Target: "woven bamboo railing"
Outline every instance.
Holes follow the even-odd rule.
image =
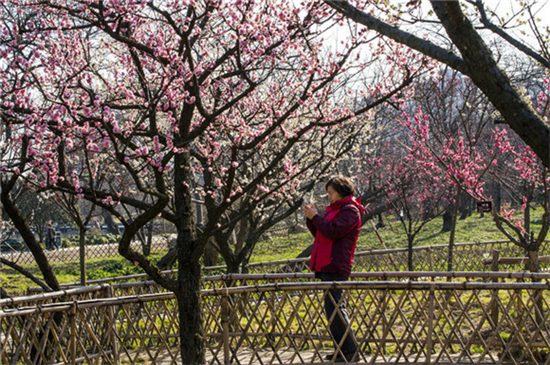
[[[142,281],[143,282],[132,281],[115,283],[110,285],[105,284],[68,289],[60,292],[36,294],[12,299],[0,299],[0,309],[6,307],[16,307],[47,304],[67,300],[76,300],[96,298],[104,296],[106,290],[110,290],[110,295],[117,297],[132,296],[159,293],[167,291],[152,280]],[[538,278],[537,280],[545,280],[547,274],[534,274],[525,272],[413,272],[401,271],[403,272],[353,272],[350,279],[355,281],[368,280],[380,280],[384,281],[393,280],[415,279],[420,281],[441,279],[462,281],[466,280],[487,281],[512,279],[517,280],[532,280]],[[201,279],[202,290],[230,287],[289,282],[310,282],[314,280],[314,273],[284,273],[268,274],[235,274],[206,276]],[[41,293],[41,288],[33,288],[32,292]]]
[[[455,245],[455,260],[453,270],[462,271],[482,271],[489,270],[483,264],[483,259],[494,250],[500,251],[502,257],[516,256],[524,256],[523,250],[507,241],[489,241],[482,242],[459,243]],[[400,249],[360,251],[355,254],[355,271],[398,271],[407,269],[407,249]],[[448,245],[443,245],[413,247],[413,262],[415,271],[446,271]],[[252,263],[247,265],[248,273],[281,272],[300,272],[308,269],[308,258]],[[87,258],[94,258],[109,257],[118,255],[118,249],[116,244],[97,246],[87,246]],[[66,262],[78,260],[79,254],[77,248],[69,248],[45,253],[50,261]],[[32,264],[35,260],[29,252],[17,252],[15,253],[0,253],[4,258],[19,264]],[[214,275],[226,272],[226,266],[213,266],[204,268],[205,275]],[[167,249],[167,243],[165,239],[154,240],[153,250]],[[546,244],[541,247],[539,255],[550,255],[550,245]],[[509,264],[501,266],[501,271],[518,270],[517,265]],[[106,282],[113,282],[113,279],[102,279],[91,282],[94,284],[100,284]],[[543,268],[550,268],[550,262],[541,264]],[[134,243],[135,249],[140,250],[138,243]]]
[[[360,353],[354,362],[362,364],[412,363],[437,364],[549,364],[550,343],[548,319],[550,312],[550,274],[471,272],[467,273],[425,272],[389,272],[385,273],[356,273],[350,283],[314,283],[310,274],[233,275],[205,278],[202,303],[208,364],[303,364],[322,363],[325,355],[333,350],[322,303],[331,288],[342,288]],[[45,294],[12,302],[0,301],[0,364],[179,364],[183,362],[178,356],[178,332],[176,304],[172,293],[161,293],[121,296],[123,288],[136,292],[137,282],[117,286],[98,286],[89,292],[101,293],[105,298],[81,298],[85,294],[79,290]],[[143,292],[152,290],[151,284],[143,283]],[[63,302],[55,302],[54,298],[65,298]]]
[[[484,259],[490,256],[494,250],[498,250],[501,257],[516,256],[525,256],[523,249],[507,241],[491,241],[487,242],[479,242],[459,243],[454,246],[454,254],[453,271],[489,271],[490,267],[484,264]],[[383,250],[373,250],[357,252],[354,259],[353,271],[404,271],[408,269],[408,252],[406,248]],[[447,265],[448,245],[436,245],[432,246],[421,246],[413,248],[413,271],[448,271]],[[248,273],[281,272],[300,272],[304,270],[309,270],[309,258],[252,263],[247,265]],[[523,267],[514,264],[501,264],[499,270],[506,271],[522,271]],[[550,255],[550,246],[547,242],[540,247],[539,256]],[[219,272],[224,270],[224,266],[205,268],[211,272]],[[540,264],[542,269],[550,269],[550,262],[545,262]]]
[[[498,250],[501,257],[514,256],[524,256],[520,248],[507,241],[492,241],[488,242],[482,242],[460,243],[455,246],[455,256],[454,271],[490,271],[492,266],[485,264],[491,257],[493,251]],[[407,249],[392,249],[388,250],[373,250],[356,252],[353,270],[358,272],[362,271],[369,272],[403,271],[407,270]],[[414,248],[415,271],[446,271],[448,245],[438,245],[436,246],[422,246]],[[270,273],[291,273],[309,271],[309,258],[302,258],[298,259],[252,263],[247,265],[248,272],[257,274]],[[144,282],[149,277],[145,274],[136,274],[134,275],[124,276],[93,280],[88,281],[88,285],[114,284],[124,282]],[[510,262],[504,262],[499,265],[499,270],[506,271],[523,271],[522,261],[515,260]],[[203,268],[203,275],[212,276],[226,272],[226,266],[213,266]],[[540,256],[550,254],[550,245],[546,244],[540,248]],[[30,288],[27,294],[42,293],[42,288]],[[79,283],[61,285],[63,289],[78,287]],[[550,269],[550,262],[541,262],[541,269]],[[162,272],[165,274],[175,275],[176,270]]]

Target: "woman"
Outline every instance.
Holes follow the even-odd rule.
[[[325,211],[324,217],[321,217],[313,204],[304,204],[304,213],[307,219],[307,226],[315,238],[311,257],[310,266],[316,277],[323,281],[347,281],[350,276],[356,244],[361,225],[361,217],[365,210],[360,203],[354,196],[356,192],[355,185],[348,177],[338,175],[330,178],[325,184],[325,188],[330,204]],[[326,316],[330,324],[330,329],[335,345],[336,351],[332,354],[327,356],[326,359],[341,362],[353,361],[357,351],[357,347],[353,332],[349,328],[349,320],[344,301],[341,300],[343,293],[341,289],[331,289],[325,297],[324,303]],[[331,321],[336,305],[339,310]]]

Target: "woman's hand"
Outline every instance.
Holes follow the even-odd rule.
[[[311,220],[314,216],[318,214],[318,212],[314,205],[313,204],[307,205],[309,204],[304,204],[304,214],[306,217],[307,218]]]

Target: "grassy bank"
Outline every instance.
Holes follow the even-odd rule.
[[[308,232],[289,236],[277,237],[258,243],[253,255],[251,261],[256,262],[271,260],[282,260],[294,258],[313,242],[313,238]],[[400,222],[393,219],[384,219],[384,228],[377,228],[380,240],[370,221],[363,226],[358,240],[357,250],[364,250],[407,247],[407,237]],[[486,214],[482,218],[478,212],[463,220],[458,220],[455,235],[455,243],[464,242],[474,242],[506,240],[505,236],[498,230],[491,216]],[[415,246],[449,244],[450,232],[441,232],[443,219],[439,217],[427,223],[417,236],[415,240]],[[542,212],[538,211],[533,213],[534,219],[531,226],[537,233],[541,225],[540,216]]]
[[[86,266],[87,280],[92,280],[143,273],[143,269],[119,256],[118,257],[102,258],[94,259],[86,261]],[[37,284],[7,266],[3,266],[0,275],[0,283],[5,290],[11,295],[24,295],[28,287],[37,287]],[[75,283],[80,282],[80,271],[79,262],[53,262],[52,268],[60,284]],[[38,278],[42,278],[41,271],[34,265],[26,265],[26,269]],[[157,261],[166,252],[152,252],[151,257],[152,261]]]

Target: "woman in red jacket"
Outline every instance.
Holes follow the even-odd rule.
[[[330,204],[325,211],[324,217],[321,217],[313,204],[304,204],[304,213],[307,219],[307,226],[315,238],[310,264],[311,269],[315,272],[316,277],[323,281],[347,281],[350,276],[356,244],[361,226],[361,217],[365,210],[358,199],[354,198],[355,186],[352,180],[347,177],[339,175],[332,177],[326,182],[325,187]],[[325,358],[337,362],[355,360],[357,347],[353,332],[349,328],[349,317],[343,300],[341,300],[343,294],[341,289],[331,289],[325,297],[324,305],[327,319],[330,323],[330,330],[337,350],[332,354]],[[338,311],[331,320],[337,305]]]

